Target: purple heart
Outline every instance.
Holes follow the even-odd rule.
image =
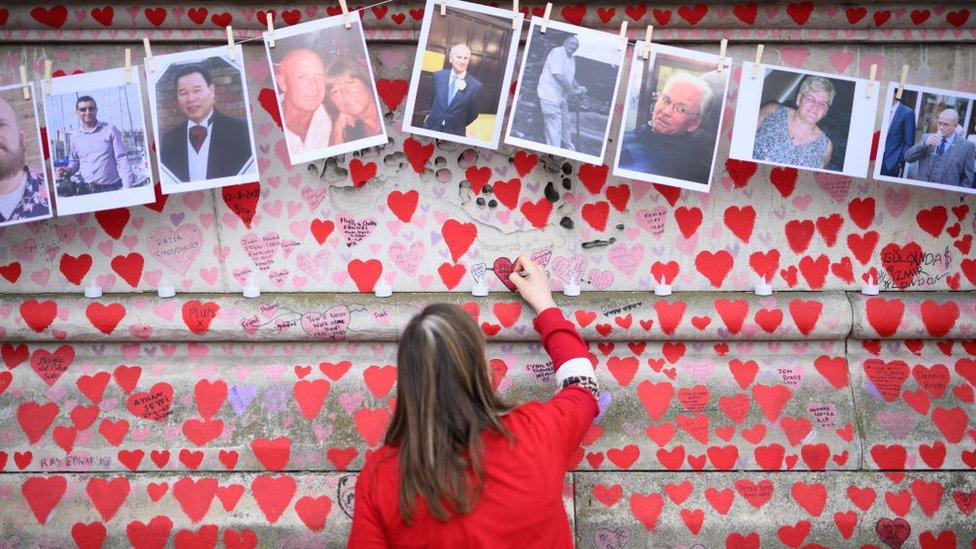
[[[155,346],[148,346],[143,349],[143,352],[148,356],[155,356],[157,349]]]
[[[170,215],[171,221],[174,227],[178,227],[185,217],[185,213],[181,212],[182,213],[175,213]]]
[[[282,410],[287,403],[288,397],[289,396],[287,388],[283,386],[271,386],[264,393],[264,404],[268,411],[272,413],[276,413]]]
[[[238,416],[242,415],[255,396],[257,388],[253,386],[235,386],[230,387],[229,396],[232,408]]]
[[[612,401],[612,394],[606,391],[600,391],[598,399],[598,406],[599,412],[597,416],[594,420],[595,423],[599,423],[601,420],[604,414],[609,407]]]
[[[106,345],[102,344],[98,345],[92,345],[92,349],[93,353],[97,356],[103,356],[106,349]]]

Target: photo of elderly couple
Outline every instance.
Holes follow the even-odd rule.
[[[875,179],[946,190],[976,193],[976,117],[973,112],[976,101],[976,95],[949,90],[916,86],[906,86],[899,99],[896,85],[892,82],[887,90],[878,159],[875,165]]]
[[[269,35],[265,32],[265,44],[277,95],[283,130],[291,163],[297,164],[387,143],[385,127],[358,10],[350,14],[350,29],[345,28],[343,17],[337,16],[287,27],[276,31],[275,47],[271,47]]]

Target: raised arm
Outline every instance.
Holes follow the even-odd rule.
[[[552,359],[557,381],[560,389],[576,386],[589,392],[594,398],[598,397],[598,387],[593,368],[589,358],[587,346],[572,323],[565,319],[553,300],[546,273],[524,253],[517,260],[510,278],[522,297],[538,312],[533,326],[540,333],[543,345]]]

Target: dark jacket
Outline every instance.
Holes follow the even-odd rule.
[[[431,107],[430,113],[426,119],[423,127],[430,130],[464,136],[466,127],[478,117],[479,113],[480,94],[482,86],[480,82],[468,74],[465,79],[466,85],[464,90],[457,89],[453,100],[448,104],[450,77],[451,69],[444,69],[433,74],[433,83],[434,97]]]
[[[644,124],[639,128],[624,134],[618,165],[620,168],[650,175],[656,175],[703,184],[707,184],[710,178],[714,151],[714,142],[702,131],[673,135],[655,133],[649,124]]]
[[[250,132],[246,122],[226,115],[215,109],[210,123],[210,145],[207,166],[207,180],[238,175],[241,169],[253,156],[250,143]],[[186,119],[161,137],[160,158],[163,165],[181,182],[189,182],[189,172],[187,152],[188,141]]]

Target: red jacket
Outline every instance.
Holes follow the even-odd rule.
[[[367,459],[356,485],[354,519],[348,547],[521,547],[573,547],[573,540],[562,499],[565,474],[585,434],[598,412],[597,402],[592,393],[575,384],[561,390],[546,403],[530,402],[520,406],[502,418],[502,423],[514,437],[514,445],[501,435],[489,432],[483,433],[484,457],[483,489],[472,513],[439,522],[429,512],[423,499],[418,496],[412,523],[406,526],[400,515],[398,500],[400,484],[398,447],[384,446]],[[588,356],[586,345],[558,308],[550,308],[535,319],[535,326],[556,369],[569,359]]]

